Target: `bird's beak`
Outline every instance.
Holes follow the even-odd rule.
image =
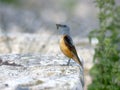
[[[56,24],[57,29],[59,29],[60,24]]]

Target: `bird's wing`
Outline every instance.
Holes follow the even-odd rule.
[[[83,66],[82,63],[79,58],[76,50],[74,44],[73,46],[73,42],[70,36],[66,35],[64,37],[64,41],[66,45],[72,53],[74,55],[73,59],[77,62],[82,66]]]
[[[66,35],[64,37],[64,41],[67,47],[70,49],[73,54],[77,55],[77,53],[74,45],[73,44],[72,38],[70,36]]]

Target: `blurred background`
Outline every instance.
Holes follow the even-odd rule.
[[[8,32],[13,32],[32,33],[37,33],[42,32],[40,31],[44,29],[49,31],[47,32],[53,32],[56,30],[55,25],[57,23],[61,23],[69,25],[71,27],[71,31],[73,36],[86,37],[91,30],[97,27],[98,27],[98,22],[96,18],[97,9],[95,7],[95,3],[94,5],[93,0],[53,0],[48,0],[50,1],[44,0],[0,0],[1,4],[0,5],[0,28],[7,31]]]
[[[97,39],[93,39],[92,44],[93,45],[89,44],[89,41],[88,36],[91,31],[97,28],[99,28],[99,21],[98,14],[99,10],[94,2],[95,1],[100,1],[98,0],[0,0],[0,47],[1,45],[0,52],[1,54],[12,53],[38,53],[51,55],[62,54],[60,50],[59,49],[58,43],[59,37],[59,33],[56,28],[56,23],[60,23],[69,25],[71,29],[71,33],[75,43],[79,56],[81,56],[84,58],[85,68],[85,82],[86,82],[85,86],[85,90],[87,90],[87,85],[91,83],[91,78],[89,74],[89,71],[93,65],[94,45],[99,42],[98,41]],[[116,5],[120,5],[120,0],[115,0],[116,4]]]

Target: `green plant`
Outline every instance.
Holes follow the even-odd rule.
[[[96,45],[94,57],[94,65],[90,72],[91,75],[93,80],[92,79],[92,84],[89,85],[88,89],[91,90],[120,90],[120,29],[120,7],[116,5],[114,0],[95,0],[96,6],[97,7],[99,8],[98,19],[99,17],[99,28],[90,32],[89,36],[90,42],[93,37],[97,39],[98,40],[98,44]]]
[[[0,0],[1,3],[12,4],[18,4],[20,0]]]

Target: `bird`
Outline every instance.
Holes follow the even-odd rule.
[[[60,33],[60,41],[59,42],[60,48],[64,55],[68,57],[69,59],[67,63],[68,66],[70,64],[70,60],[72,59],[81,66],[83,67],[82,63],[79,57],[78,56],[76,49],[73,43],[73,41],[70,34],[70,30],[69,26],[62,24],[56,24],[56,26]]]

